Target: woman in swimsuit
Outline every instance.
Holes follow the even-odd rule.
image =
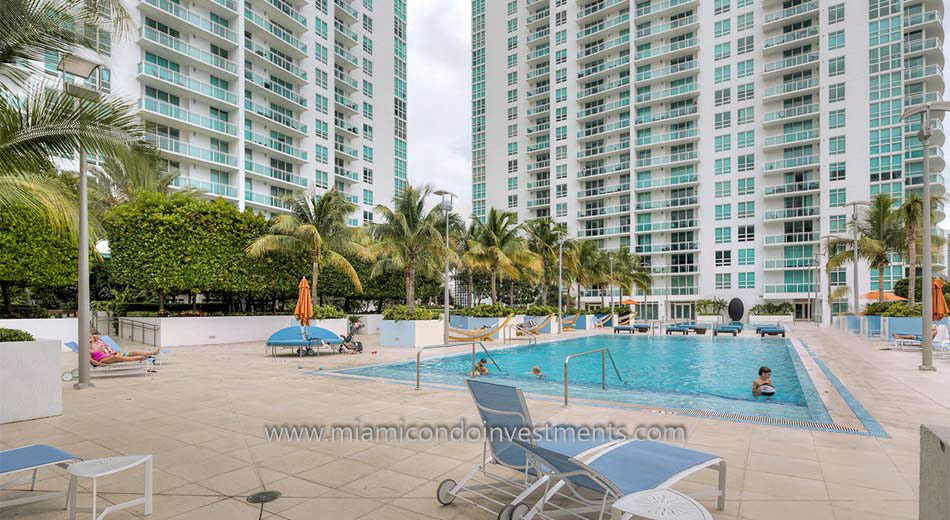
[[[157,348],[153,351],[141,351],[117,352],[110,348],[101,338],[100,334],[95,332],[91,335],[90,342],[90,356],[92,364],[98,366],[127,361],[141,361],[157,354],[161,350]]]

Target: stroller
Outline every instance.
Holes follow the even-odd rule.
[[[341,336],[342,342],[337,351],[342,354],[345,353],[361,354],[363,351],[363,346],[362,342],[353,340],[354,335],[363,328],[363,324],[357,322],[351,329],[349,333],[345,336]]]

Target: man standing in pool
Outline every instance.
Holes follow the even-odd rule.
[[[758,373],[758,378],[753,382],[752,389],[753,395],[757,397],[761,395],[769,398],[775,394],[775,389],[771,381],[771,369],[766,366],[760,366]]]

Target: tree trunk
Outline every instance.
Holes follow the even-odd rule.
[[[490,282],[491,288],[491,293],[492,305],[498,302],[496,285],[497,277],[497,271],[494,269],[492,269]]]
[[[541,305],[546,307],[548,296],[548,285],[547,268],[546,264],[542,259],[541,266],[541,279],[542,283],[541,288]]]
[[[581,309],[581,285],[579,281],[576,283],[577,291],[577,309],[579,313]]]
[[[909,235],[908,247],[909,261],[909,269],[908,301],[912,306],[915,302],[916,292],[916,245],[915,236],[916,230],[910,225],[908,229]]]
[[[406,291],[407,303],[410,313],[414,312],[415,308],[414,280],[415,268],[415,257],[409,256],[406,274]]]
[[[474,297],[473,276],[473,272],[470,268],[467,272],[468,278],[468,307],[472,308],[474,304]]]
[[[599,293],[600,291],[601,308],[603,308],[606,306],[605,303],[605,296],[604,292],[606,291],[605,287],[601,283]]]
[[[12,317],[12,300],[11,289],[9,283],[5,282],[0,282],[0,288],[2,288],[2,292],[3,302],[5,312],[8,317]]]
[[[878,282],[879,286],[878,295],[878,303],[883,302],[884,296],[884,291],[883,284],[884,280],[883,265],[878,267]]]
[[[159,313],[160,313],[164,312],[165,298],[165,290],[163,289],[158,289],[159,305],[159,310],[158,308]]]
[[[312,261],[312,284],[310,288],[311,290],[311,300],[313,307],[317,307],[318,305],[317,287],[319,272],[319,263],[317,257],[314,257]]]
[[[510,279],[509,284],[509,299],[509,306],[513,306],[514,304],[514,281]]]

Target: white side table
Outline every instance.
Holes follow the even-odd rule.
[[[69,520],[75,520],[78,512],[91,512],[94,520],[101,520],[110,512],[124,509],[144,503],[144,512],[146,516],[152,514],[153,496],[152,467],[152,455],[137,455],[135,456],[124,456],[90,460],[71,464],[66,470],[70,475],[68,506],[69,510]],[[142,464],[145,466],[144,489],[144,497],[107,507],[97,517],[97,479],[109,475],[129,469]],[[77,508],[77,484],[78,478],[89,478],[93,480],[91,508]]]
[[[680,520],[713,520],[710,512],[693,499],[677,491],[670,489],[654,489],[636,493],[622,497],[613,504],[613,508],[621,514],[621,518],[626,520],[638,517],[653,520],[675,519]]]

